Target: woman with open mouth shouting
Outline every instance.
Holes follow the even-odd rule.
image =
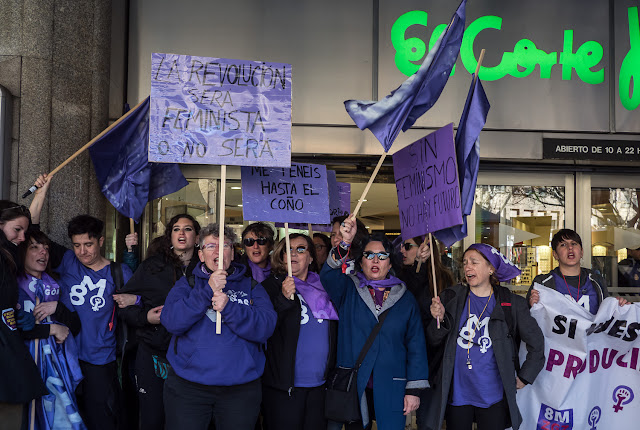
[[[165,416],[163,402],[163,388],[168,371],[167,350],[172,336],[160,322],[163,307],[168,294],[179,279],[192,277],[192,272],[198,262],[197,243],[200,231],[200,224],[189,214],[179,214],[171,218],[163,235],[153,240],[149,248],[148,256],[141,264],[122,290],[122,294],[116,294],[114,298],[121,308],[119,312],[122,319],[131,327],[135,328],[135,336],[139,342],[135,359],[135,371],[140,413],[140,430],[164,428]],[[131,296],[133,300],[124,300]]]
[[[241,235],[244,252],[243,261],[249,270],[252,277],[258,282],[262,282],[270,275],[271,271],[270,254],[273,249],[275,232],[269,224],[262,222],[255,222],[247,226],[243,231]]]
[[[508,288],[500,286],[500,282],[509,280],[519,275],[521,271],[496,249],[486,244],[472,244],[463,255],[464,282],[446,289],[437,297],[432,300],[430,311],[433,318],[427,329],[426,335],[431,346],[444,348],[442,365],[437,379],[436,400],[435,404],[438,409],[430,428],[440,429],[445,418],[448,430],[469,430],[475,419],[479,430],[501,430],[512,426],[514,430],[518,429],[522,420],[516,401],[517,390],[534,381],[544,364],[544,338],[538,325],[531,315],[525,299],[511,292]],[[514,340],[519,339],[525,342],[528,352],[525,362],[520,366],[518,360],[519,343]]]
[[[294,233],[290,235],[292,277],[287,276],[287,266],[285,249],[286,241],[282,239],[275,248],[271,260],[273,273],[262,283],[279,315],[275,331],[267,343],[265,372],[263,378],[263,415],[267,429],[310,430],[327,430],[327,422],[324,415],[325,382],[328,371],[335,361],[338,315],[317,274],[317,256],[313,241],[306,235]]]
[[[346,425],[347,430],[371,428],[374,419],[378,428],[388,430],[404,430],[406,416],[418,408],[420,390],[428,387],[428,367],[425,341],[418,304],[403,282],[391,274],[391,257],[392,245],[383,234],[375,234],[363,240],[361,254],[356,256],[357,274],[345,275],[348,260],[353,258],[349,251],[357,230],[356,219],[350,215],[340,225],[341,242],[333,248],[321,273],[321,280],[337,309],[340,320],[339,326],[337,367],[353,368],[370,334],[377,325],[380,329],[367,351],[357,372],[357,395],[359,400],[361,421]]]

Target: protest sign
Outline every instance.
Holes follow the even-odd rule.
[[[290,64],[202,57],[184,55],[153,53],[151,61],[151,95],[149,161],[175,163],[266,166],[290,167],[291,139],[291,96],[292,70]]]
[[[290,168],[241,167],[243,205],[243,216],[245,220],[299,223],[303,223],[306,229],[307,223],[326,224],[330,223],[327,174],[326,167],[322,165],[292,163]]]
[[[336,177],[336,172],[332,170],[327,170],[327,174],[329,194],[329,216],[330,222],[336,217],[349,215],[350,211],[351,185],[349,183],[337,182]],[[312,231],[325,232],[331,232],[331,224],[311,224]],[[289,223],[289,228],[308,230],[309,224]],[[283,227],[283,223],[276,223],[276,227]]]
[[[394,175],[396,184],[402,237],[405,240],[456,225],[462,224],[460,192],[453,134],[453,124],[449,124],[411,144],[393,155]]]
[[[640,374],[639,370],[640,342],[637,335],[640,328],[640,303],[620,307],[616,298],[606,298],[595,316],[566,296],[554,290],[535,284],[535,288],[540,292],[540,300],[531,310],[531,314],[537,321],[545,337],[545,350],[546,364],[532,385],[528,385],[518,392],[517,401],[523,420],[520,430],[627,429],[636,428],[640,419]],[[521,361],[527,352],[523,349],[521,355]]]

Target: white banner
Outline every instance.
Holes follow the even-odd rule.
[[[615,298],[608,298],[603,301],[597,314],[592,315],[565,295],[537,284],[535,288],[540,292],[540,301],[531,310],[531,314],[538,322],[545,337],[545,366],[532,385],[518,391],[517,400],[523,419],[521,430],[583,430],[640,429],[640,338],[640,303],[620,307]]]

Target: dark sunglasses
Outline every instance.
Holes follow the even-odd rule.
[[[295,248],[295,250],[298,254],[302,254],[306,252],[307,251],[307,247],[303,246],[299,246]],[[294,252],[294,248],[290,248],[290,251]]]
[[[26,206],[22,205],[17,205],[15,206],[9,207],[1,210],[0,212],[11,211],[15,211],[20,213],[28,217],[30,217],[30,212],[28,208]]]
[[[368,260],[373,260],[376,255],[380,261],[385,260],[389,258],[390,254],[389,252],[382,252],[364,251],[362,256]]]
[[[254,238],[245,238],[243,241],[244,246],[248,247],[252,247],[256,241],[258,245],[262,246],[268,243],[268,239],[264,237],[260,237],[256,239]]]
[[[403,247],[405,251],[409,251],[412,247],[419,247],[419,245],[405,242],[405,243],[402,244],[402,248]]]

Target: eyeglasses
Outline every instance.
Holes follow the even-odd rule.
[[[258,245],[262,246],[268,243],[268,239],[264,237],[258,237],[257,239],[253,238],[245,238],[243,241],[244,246],[248,247],[252,247],[256,241]]]
[[[419,247],[419,245],[406,242],[405,241],[402,245],[405,251],[409,251],[412,247]]]
[[[3,212],[13,210],[17,211],[24,215],[28,217],[30,217],[30,212],[28,208],[26,206],[22,205],[18,205],[10,207],[1,210],[0,212]]]
[[[218,249],[218,243],[207,243],[202,246],[202,249],[206,251],[206,250],[210,250],[210,251]],[[232,245],[226,242],[223,245],[223,249],[226,250],[230,249]]]
[[[376,255],[380,261],[385,260],[389,258],[390,254],[389,252],[382,252],[364,251],[362,256],[368,260],[373,260]]]
[[[307,251],[307,247],[303,246],[299,246],[295,248],[295,250],[298,254],[302,254],[306,252]],[[294,248],[290,248],[290,251],[293,252],[294,250]]]

